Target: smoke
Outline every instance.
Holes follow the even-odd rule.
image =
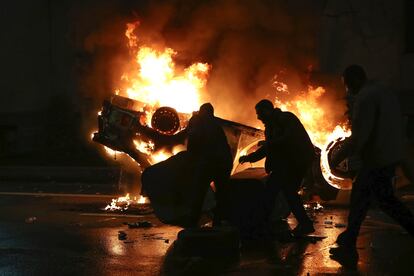
[[[292,97],[278,92],[273,85],[275,77],[287,84],[291,93],[298,91],[306,91],[309,84],[316,86],[324,83],[315,83],[315,74],[318,70],[318,36],[320,16],[319,6],[312,1],[298,0],[291,1],[273,0],[209,0],[197,1],[183,0],[131,2],[127,5],[108,1],[90,1],[94,14],[93,18],[83,9],[79,13],[84,14],[78,24],[84,33],[78,36],[81,65],[80,79],[82,95],[93,100],[96,107],[115,90],[122,71],[129,58],[124,33],[126,23],[139,20],[138,36],[141,42],[158,48],[169,47],[177,51],[177,62],[183,66],[199,61],[209,63],[212,67],[207,86],[208,93],[203,100],[212,102],[215,107],[217,116],[257,126],[254,110],[254,104],[262,98],[285,100]],[[338,105],[339,93],[330,91],[326,92],[323,101]],[[341,108],[332,108],[333,118],[339,118],[344,113]]]
[[[279,73],[279,80],[285,82],[289,87],[291,92],[298,91],[306,91],[308,86],[311,82],[311,72],[309,67],[318,68],[317,44],[318,36],[319,17],[316,6],[306,1],[240,1],[216,0],[193,3],[189,1],[177,1],[171,2],[163,20],[165,24],[162,28],[158,28],[164,43],[178,51],[180,59],[184,62],[192,62],[196,60],[206,61],[212,65],[212,69],[207,88],[209,93],[206,100],[211,101],[215,107],[219,116],[249,124],[258,124],[255,118],[254,107],[255,103],[262,98],[268,98],[272,100],[277,96],[282,99],[285,95],[278,95],[272,84],[275,75]],[[154,16],[150,13],[148,18],[159,18],[160,14]],[[152,7],[158,7],[157,2]]]

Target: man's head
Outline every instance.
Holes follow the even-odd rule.
[[[203,117],[214,117],[214,108],[211,103],[204,103],[204,104],[200,106],[198,114]]]
[[[348,92],[352,94],[357,94],[361,88],[362,88],[365,83],[367,79],[365,71],[360,65],[355,65],[355,64],[347,67],[342,74],[343,82]]]
[[[265,98],[257,103],[255,107],[257,116],[257,118],[265,124],[271,121],[272,120],[272,116],[274,109],[273,103]]]

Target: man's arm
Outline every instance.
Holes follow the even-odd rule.
[[[258,161],[266,157],[266,151],[267,153],[266,145],[262,146],[254,152],[249,154],[250,155],[242,156],[239,159],[240,164],[241,163],[249,162],[253,163]]]

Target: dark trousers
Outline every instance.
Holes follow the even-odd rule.
[[[307,224],[312,223],[307,214],[304,208],[302,199],[298,194],[298,190],[300,186],[302,180],[306,174],[307,168],[304,168],[299,169],[295,170],[287,171],[272,172],[266,182],[264,198],[265,212],[265,220],[269,221],[272,212],[274,208],[275,204],[276,197],[279,192],[283,193],[292,212],[297,220],[299,224]]]
[[[192,179],[193,191],[192,193],[193,195],[191,210],[191,226],[197,226],[201,214],[204,201],[207,192],[210,186],[210,182],[214,182],[216,190],[215,194],[216,204],[216,210],[215,215],[222,217],[223,195],[223,189],[224,185],[228,182],[230,175],[231,171],[231,167],[218,163],[206,162],[205,160],[201,160],[197,162],[195,166]]]
[[[355,246],[357,237],[359,233],[361,225],[366,216],[372,199],[376,199],[380,208],[383,211],[395,220],[413,236],[414,236],[414,217],[410,210],[400,201],[396,197],[392,185],[392,178],[395,172],[395,165],[393,165],[378,169],[362,169],[359,173],[353,185],[351,195],[350,206],[350,210],[348,218],[348,226],[346,232],[346,236],[349,246]]]

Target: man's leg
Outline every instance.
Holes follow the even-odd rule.
[[[378,200],[380,208],[387,214],[399,223],[410,235],[414,236],[414,217],[412,213],[409,208],[404,205],[395,195],[392,185],[392,177],[394,176],[395,168],[394,166],[390,166],[376,171],[375,179],[375,183],[373,183],[372,190],[375,196]]]
[[[222,220],[226,217],[225,207],[224,196],[224,192],[225,186],[229,180],[231,169],[227,169],[222,167],[218,167],[220,168],[216,168],[216,172],[214,178],[213,178],[215,189],[215,193],[216,205],[214,213],[213,225],[220,225]]]
[[[299,187],[306,170],[298,170],[295,174],[291,174],[286,176],[281,187],[282,191],[285,196],[290,208],[298,223],[297,227],[293,231],[294,235],[300,236],[314,232],[313,223],[311,219],[309,218],[303,205],[303,202],[298,192]]]
[[[273,211],[274,211],[276,198],[280,190],[280,177],[273,173],[271,173],[268,177],[266,181],[261,199],[262,199],[259,203],[260,205],[256,214],[255,215],[255,229],[253,235],[262,237],[270,240],[274,238],[273,223],[271,220]]]
[[[192,191],[193,197],[191,200],[190,210],[189,227],[197,227],[201,215],[202,209],[204,202],[205,196],[209,187],[210,182],[209,173],[209,169],[203,162],[199,162],[195,168],[193,174],[192,181],[191,186],[192,184]]]
[[[339,235],[336,241],[338,247],[329,249],[332,258],[344,266],[350,268],[355,269],[357,265],[359,257],[356,247],[356,243],[361,225],[366,216],[370,203],[370,198],[371,192],[370,188],[373,183],[374,172],[371,170],[362,169],[359,173],[353,185],[351,194],[350,207],[348,218],[348,225],[346,230]]]
[[[298,222],[298,224],[309,225],[314,224],[308,216],[304,208],[302,199],[301,198],[296,189],[287,187],[283,187],[283,192],[285,196],[293,214]]]
[[[348,216],[348,225],[346,230],[338,236],[337,240],[337,244],[340,246],[355,247],[357,238],[360,230],[361,225],[366,216],[370,203],[370,196],[371,194],[370,187],[372,183],[373,172],[370,170],[362,169],[359,173],[356,179],[353,184],[351,193],[350,204],[350,208]]]
[[[271,173],[266,181],[263,198],[264,213],[266,222],[270,222],[270,218],[272,213],[275,206],[275,203],[276,197],[279,192],[281,188],[281,177],[275,174],[276,173]]]

